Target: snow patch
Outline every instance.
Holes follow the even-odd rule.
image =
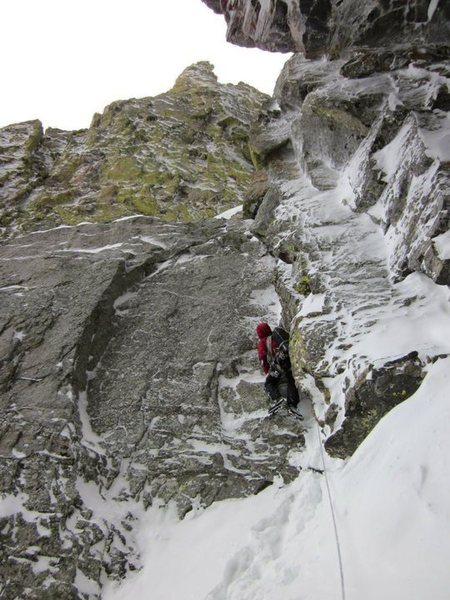
[[[83,441],[97,451],[103,454],[103,450],[101,446],[101,437],[96,434],[93,430],[88,413],[88,403],[87,392],[85,391],[79,393],[78,404],[79,415],[82,427]]]
[[[28,500],[28,494],[20,493],[16,495],[11,494],[7,494],[0,499],[0,518],[6,518],[16,514],[24,510],[24,505]]]
[[[252,291],[249,303],[264,308],[265,319],[266,318],[271,321],[276,325],[280,324],[282,309],[279,298],[273,285],[264,289],[259,289]]]
[[[214,217],[216,219],[224,219],[228,220],[233,216],[241,212],[243,208],[242,205],[240,205],[229,209],[219,214]]]
[[[443,162],[450,161],[450,114],[448,113],[441,118],[441,127],[431,130],[421,128],[418,130],[422,140],[427,149],[426,154],[433,159],[438,159]]]
[[[450,585],[450,548],[448,499],[450,495],[450,479],[442,475],[450,470],[450,440],[448,434],[450,407],[447,390],[450,386],[450,358],[429,366],[427,376],[416,394],[386,415],[347,463],[324,456],[336,517],[342,557],[345,590],[348,600],[394,600],[447,600]],[[152,600],[179,598],[186,600],[252,600],[256,598],[336,600],[340,595],[340,577],[337,550],[324,476],[304,469],[293,483],[284,486],[281,480],[251,498],[218,502],[207,508],[191,511],[183,521],[178,520],[173,506],[162,509],[151,508],[142,518],[138,539],[144,562],[143,569],[120,585],[108,581],[103,593],[104,600],[132,599],[145,600],[152,589]],[[307,433],[309,448],[290,457],[297,467],[320,467],[319,435],[312,426]],[[172,577],[175,564],[178,577]]]
[[[383,148],[372,155],[379,170],[383,171],[385,175],[384,180],[388,183],[393,179],[399,168],[399,166],[404,156],[404,152],[403,150],[411,133],[411,122],[407,121],[402,127],[399,132],[393,140]]]
[[[438,253],[439,259],[446,260],[450,259],[450,230],[440,235],[433,239],[433,243]]]
[[[296,317],[307,316],[314,313],[321,313],[323,309],[326,295],[324,294],[309,294],[303,303],[301,310],[297,313]]]
[[[146,243],[163,248],[163,249],[167,248],[167,244],[161,240],[159,236],[146,236],[142,235],[137,238],[138,239],[139,239],[145,243]]]
[[[439,2],[439,0],[430,0],[427,13],[428,21],[429,22],[431,21],[433,17]]]
[[[85,594],[90,597],[99,593],[100,589],[98,583],[89,578],[77,567],[76,575],[74,583],[76,588],[80,593]]]
[[[119,248],[124,245],[121,241],[120,243],[113,244],[95,248],[73,248],[61,250],[61,252],[74,253],[96,254],[113,249]]]

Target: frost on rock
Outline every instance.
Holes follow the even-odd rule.
[[[142,564],[136,538],[147,509],[168,507],[181,517],[223,498],[250,496],[271,485],[276,478],[293,481],[299,470],[287,462],[288,451],[305,443],[301,423],[285,417],[265,421],[268,406],[255,350],[255,325],[261,317],[279,321],[281,309],[272,282],[275,261],[248,229],[248,223],[220,218],[183,226],[140,215],[106,225],[86,224],[31,233],[3,244],[0,260],[1,349],[0,526],[2,535],[0,577],[2,598],[99,598],[106,578],[119,579]]]
[[[198,600],[313,597],[335,600],[340,582],[324,468],[332,481],[347,587],[358,598],[445,599],[449,588],[448,495],[442,485],[448,470],[448,358],[450,346],[449,154],[448,3],[431,1],[369,2],[205,0],[208,5],[226,16],[230,40],[277,50],[304,48],[310,57],[332,51],[337,59],[311,60],[295,54],[283,68],[272,101],[245,85],[219,85],[208,62],[188,67],[169,92],[156,98],[115,102],[83,132],[43,131],[39,121],[20,124],[0,130],[1,227],[4,235],[0,259],[0,597],[5,600],[146,598],[151,588],[152,600],[183,597]],[[283,413],[266,420],[268,404],[255,351],[255,326],[260,319],[290,328],[290,354],[301,397],[302,423]]]
[[[437,44],[448,44],[450,29],[448,3],[432,0],[405,0],[400,3],[375,0],[345,0],[332,2],[324,0],[201,0],[217,13],[223,14],[227,24],[227,39],[238,46],[255,47],[275,52],[301,52],[308,58],[316,58],[330,54],[334,56],[349,48],[359,47],[383,50],[387,47],[418,46]]]
[[[248,148],[250,125],[269,98],[250,85],[219,84],[210,63],[203,61],[189,67],[179,76],[171,90],[156,97],[117,101],[106,107],[103,113],[94,115],[91,125],[87,130],[65,131],[49,128],[44,133],[40,121],[10,125],[0,130],[0,236],[7,237],[17,231],[44,229],[61,224],[74,225],[84,221],[100,223],[139,214],[158,217],[168,221],[190,222],[214,216],[241,203],[254,166]]]
[[[449,352],[450,314],[448,305],[449,264],[446,239],[449,229],[449,175],[445,141],[448,136],[448,120],[439,99],[450,84],[447,61],[439,60],[439,53],[416,62],[402,49],[396,69],[394,52],[384,71],[370,72],[355,77],[341,59],[330,63],[307,61],[296,55],[285,66],[276,87],[276,100],[282,111],[270,116],[272,130],[281,122],[286,145],[280,150],[275,136],[265,147],[265,168],[269,174],[268,189],[257,210],[253,230],[270,245],[274,254],[286,264],[278,270],[277,289],[291,326],[291,351],[296,375],[304,394],[312,396],[316,415],[329,438],[327,445],[329,452],[343,457],[350,456],[381,417],[396,404],[413,394],[423,379],[426,362]],[[363,50],[356,57],[363,64]],[[436,319],[440,324],[440,332],[435,329]]]

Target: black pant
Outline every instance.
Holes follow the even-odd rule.
[[[278,400],[282,395],[286,395],[288,405],[294,407],[298,406],[299,400],[299,394],[295,384],[295,381],[290,370],[289,371],[281,373],[277,376],[271,374],[267,375],[265,382],[265,389],[269,397],[272,402]],[[283,386],[287,388],[285,394],[282,393]]]

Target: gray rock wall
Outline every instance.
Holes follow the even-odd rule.
[[[407,344],[387,343],[377,337],[378,351],[370,343],[375,331],[385,328],[388,341],[388,323],[425,304],[429,292],[410,285],[408,277],[417,273],[440,286],[449,286],[449,256],[442,244],[449,234],[449,139],[447,98],[450,69],[444,51],[418,57],[405,49],[380,55],[369,50],[355,52],[350,60],[312,61],[295,54],[286,64],[274,90],[279,111],[269,114],[260,126],[265,136],[263,159],[268,177],[268,189],[256,214],[253,230],[271,247],[273,253],[287,265],[280,270],[277,287],[291,325],[291,350],[299,384],[315,399],[316,416],[330,436],[327,447],[330,453],[343,457],[350,455],[387,410],[413,393],[422,379],[424,363],[440,353],[439,344],[433,346],[433,336],[411,336]],[[399,367],[382,367],[393,359],[400,359]],[[251,136],[257,148],[261,137],[256,129]],[[373,382],[389,379],[391,388],[378,382],[374,393]],[[416,351],[414,362],[400,358]],[[404,370],[415,374],[411,380],[403,376]],[[283,132],[283,147],[277,138],[276,132]]]
[[[207,62],[186,69],[170,93],[157,98],[114,103],[94,119],[90,130],[78,132],[43,131],[39,121],[16,125],[0,131],[3,241],[0,258],[0,507],[0,585],[2,599],[99,599],[105,577],[121,578],[140,565],[134,537],[137,513],[151,506],[175,505],[181,517],[198,504],[206,506],[219,499],[257,493],[280,475],[288,482],[297,472],[289,463],[290,452],[304,446],[302,426],[281,416],[264,422],[267,406],[255,353],[254,327],[261,318],[290,325],[292,362],[304,403],[310,399],[331,455],[348,457],[387,411],[413,393],[421,383],[428,362],[443,352],[432,336],[404,334],[402,315],[419,314],[433,301],[443,304],[450,271],[446,240],[449,234],[448,112],[449,108],[448,5],[441,2],[258,2],[206,0],[211,8],[226,15],[229,40],[279,51],[304,50],[311,58],[331,51],[336,60],[308,60],[296,53],[283,68],[272,103],[247,86],[219,86]],[[204,217],[245,198],[244,215],[255,220],[208,220]],[[136,211],[165,219],[130,215]],[[248,189],[254,166],[259,169]],[[196,218],[200,223],[175,223]]]
[[[262,420],[268,408],[255,351],[254,328],[260,317],[275,317],[278,310],[272,283],[274,262],[262,244],[248,231],[248,223],[213,220],[197,225],[176,225],[145,217],[134,217],[109,224],[69,226],[20,236],[2,246],[0,262],[0,347],[1,415],[0,439],[1,537],[0,583],[3,598],[99,598],[103,577],[119,578],[139,565],[133,530],[136,508],[175,503],[181,516],[197,505],[207,506],[217,499],[255,494],[281,474],[287,481],[298,473],[287,461],[287,452],[304,444],[301,426],[293,419]]]

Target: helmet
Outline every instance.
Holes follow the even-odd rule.
[[[264,322],[260,322],[257,326],[256,329],[256,333],[259,339],[261,339],[265,338],[270,335],[271,335],[272,331],[268,323]]]

